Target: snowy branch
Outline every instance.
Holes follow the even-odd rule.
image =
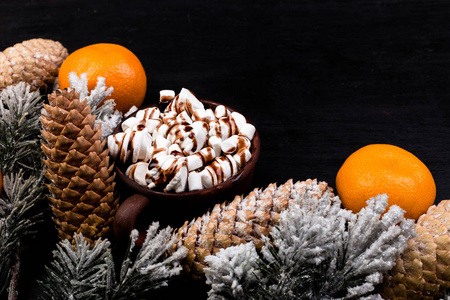
[[[79,78],[73,71],[69,75],[69,83],[73,89],[80,94],[79,100],[87,99],[87,103],[92,107],[92,114],[96,116],[95,126],[101,125],[102,129],[102,139],[110,135],[116,127],[121,121],[123,117],[122,113],[114,109],[115,103],[113,99],[106,100],[103,104],[102,102],[105,98],[111,95],[113,91],[113,87],[106,88],[104,77],[98,77],[96,87],[89,93],[88,86],[87,74],[83,73]]]
[[[393,267],[397,258],[406,246],[406,241],[415,235],[414,221],[403,218],[404,211],[394,205],[383,215],[388,203],[387,195],[379,195],[367,201],[367,207],[356,214],[341,208],[341,203],[339,197],[332,197],[327,193],[319,199],[306,193],[296,199],[296,203],[280,214],[279,225],[273,229],[269,237],[264,238],[265,245],[258,257],[254,255],[253,246],[248,244],[228,248],[206,258],[209,265],[205,270],[207,282],[212,287],[208,294],[210,299],[351,299],[365,297],[365,299],[381,299],[374,292],[375,285],[380,283],[384,274]]]

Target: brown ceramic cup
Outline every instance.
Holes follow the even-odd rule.
[[[116,214],[114,225],[115,237],[120,239],[127,238],[131,230],[135,228],[141,231],[141,238],[150,224],[154,221],[158,221],[162,227],[169,225],[174,228],[182,226],[185,221],[190,221],[194,218],[201,216],[209,210],[213,208],[215,204],[233,200],[234,196],[245,194],[251,182],[256,164],[260,153],[260,138],[257,130],[252,141],[251,151],[252,157],[239,172],[225,181],[213,187],[205,189],[180,193],[156,191],[140,185],[128,177],[125,173],[127,166],[116,162],[115,169],[119,192],[123,200],[126,199],[120,206]],[[208,100],[201,100],[205,107],[213,109],[221,103]],[[121,124],[119,124],[114,133],[121,132]],[[227,106],[230,111],[237,111]],[[155,104],[147,107],[159,106]]]

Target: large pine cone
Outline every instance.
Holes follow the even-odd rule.
[[[430,207],[426,214],[422,215],[419,219],[416,225],[417,237],[409,241],[407,248],[397,261],[396,265],[385,278],[381,293],[384,298],[393,299],[442,299],[446,290],[450,287],[450,238],[449,234],[450,224],[450,200],[445,200],[440,202],[437,206]]]
[[[45,166],[45,176],[50,180],[51,184],[47,185],[53,195],[50,199],[60,239],[72,239],[74,233],[82,233],[86,239],[92,242],[100,238],[106,237],[110,230],[110,226],[118,206],[118,200],[114,194],[115,183],[114,179],[115,175],[112,171],[113,166],[109,164],[108,150],[105,146],[105,141],[101,142],[101,128],[94,129],[95,116],[91,115],[91,109],[85,100],[79,101],[79,95],[73,91],[59,90],[48,96],[50,105],[44,105],[45,111],[41,117],[43,128],[42,134],[47,143],[42,143],[42,149],[48,159],[44,160]]]
[[[60,66],[68,55],[67,49],[63,47],[61,43],[51,40],[38,38],[29,40],[19,43],[0,52],[0,90],[10,85],[24,81],[31,85],[32,91],[39,89],[45,92],[52,86],[58,74]]]
[[[288,208],[296,195],[301,195],[308,191],[313,196],[321,197],[326,192],[332,192],[327,183],[310,180],[295,183],[291,180],[278,187],[273,183],[263,190],[255,189],[246,197],[236,196],[234,200],[228,204],[216,205],[212,211],[193,221],[185,223],[177,232],[178,242],[173,248],[184,246],[188,249],[188,254],[183,264],[183,272],[195,279],[205,278],[203,269],[207,266],[203,259],[209,255],[217,253],[221,249],[252,241],[258,250],[264,245],[260,236],[269,234],[274,225],[278,223],[280,212]]]

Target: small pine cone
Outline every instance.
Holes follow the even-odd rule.
[[[58,74],[61,65],[68,55],[67,49],[63,47],[61,43],[46,39],[38,38],[29,40],[19,43],[0,52],[0,91],[10,85],[24,81],[31,85],[32,92],[38,89],[46,93],[50,87],[51,88]]]
[[[384,298],[391,299],[442,299],[446,290],[450,287],[450,238],[449,234],[450,224],[450,200],[443,200],[437,206],[433,206],[428,209],[427,213],[421,216],[416,225],[417,237],[408,241],[407,247],[397,262],[394,268],[385,276],[383,285],[381,289],[381,294]]]
[[[262,235],[268,236],[273,226],[278,225],[279,214],[293,202],[297,195],[302,195],[307,191],[320,198],[326,192],[333,192],[326,182],[308,179],[307,181],[298,182],[294,184],[290,179],[284,184],[278,187],[273,183],[263,190],[255,189],[246,197],[236,196],[230,204],[217,204],[212,210],[201,217],[184,224],[176,233],[179,242],[173,248],[173,251],[184,245],[189,251],[183,265],[183,272],[195,279],[203,279],[206,265],[204,260],[206,256],[217,253],[221,249],[252,241],[257,249],[261,249],[264,243],[261,239]]]
[[[52,183],[47,186],[54,197],[49,197],[54,215],[54,219],[61,239],[72,239],[74,233],[82,233],[87,240],[91,242],[108,235],[116,211],[118,207],[118,200],[114,194],[115,183],[114,179],[116,174],[112,172],[113,165],[109,164],[108,150],[105,146],[105,140],[101,142],[101,128],[94,128],[95,116],[91,114],[91,107],[87,104],[86,99],[80,102],[78,93],[73,90],[69,92],[58,90],[48,97],[50,105],[43,104],[46,111],[42,113],[41,120],[43,127],[42,134],[46,142],[41,147],[47,158],[45,162],[45,176]]]

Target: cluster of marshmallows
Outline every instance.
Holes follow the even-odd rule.
[[[164,90],[160,92],[160,102],[169,103],[163,113],[156,107],[139,110],[136,115],[125,120],[122,124],[122,131],[108,137],[108,146],[111,156],[124,164],[129,164],[125,174],[138,183],[151,189],[160,188],[167,192],[172,191],[177,192],[192,191],[212,187],[226,180],[238,172],[251,158],[251,142],[255,133],[255,127],[247,122],[245,117],[241,114],[236,112],[231,112],[222,104],[213,109],[205,109],[204,105],[188,90],[183,88],[176,97],[174,91]]]

